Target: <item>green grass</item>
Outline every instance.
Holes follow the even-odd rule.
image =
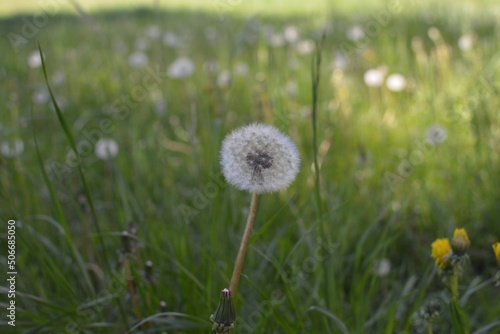
[[[25,151],[17,157],[0,156],[1,220],[17,219],[17,326],[13,328],[0,318],[1,333],[139,333],[209,333],[209,315],[215,311],[220,290],[228,285],[251,197],[221,181],[218,153],[223,137],[237,126],[256,121],[274,124],[297,141],[303,164],[297,180],[284,192],[262,195],[240,285],[235,333],[341,333],[343,327],[350,333],[417,333],[413,314],[430,299],[446,306],[434,326],[434,333],[451,333],[451,319],[430,252],[430,245],[437,237],[451,237],[454,227],[466,227],[472,244],[459,291],[464,294],[499,271],[490,245],[500,237],[500,150],[498,16],[493,5],[481,9],[469,2],[405,5],[360,46],[346,39],[346,31],[356,23],[369,30],[379,12],[389,6],[379,2],[353,13],[359,3],[302,7],[297,0],[288,6],[279,1],[267,7],[252,1],[224,12],[223,19],[205,4],[193,11],[194,0],[155,12],[148,8],[100,12],[88,2],[90,20],[63,13],[53,17],[15,52],[7,38],[0,39],[0,99],[0,145],[22,139]],[[300,54],[293,46],[270,48],[265,34],[270,28],[279,33],[287,24],[298,26],[301,39],[318,40],[326,21],[329,27],[324,46],[316,116],[319,176],[317,187],[314,171],[311,77],[313,54]],[[470,296],[464,306],[473,332],[500,320],[499,289],[488,283]],[[68,128],[63,128],[49,100],[41,104],[32,103],[33,92],[46,90],[42,68],[28,68],[28,55],[38,49],[37,41],[44,51],[48,78]],[[382,65],[408,78],[405,92],[390,92],[386,87],[368,88],[363,81],[365,71]],[[0,33],[21,35],[26,21],[7,14],[27,9],[1,4]],[[88,136],[112,138],[119,144],[119,154],[108,162],[97,159]],[[181,55],[193,59],[196,72],[187,80],[170,79],[166,74],[169,65]],[[148,40],[149,68],[131,69],[128,59],[139,37]],[[174,31],[185,42],[177,49],[145,36],[146,29],[154,25],[163,32]],[[435,123],[447,128],[447,140],[433,147],[425,142],[425,130]],[[124,261],[122,235],[132,223],[139,230],[129,242],[133,254]],[[372,274],[373,265],[382,258],[390,259],[392,269],[384,278]],[[345,70],[333,72],[330,65],[340,51],[349,51]],[[459,36],[474,33],[475,46],[467,52],[457,48]],[[219,87],[216,77],[223,69],[234,72],[230,87]],[[73,161],[68,136],[82,152],[80,165]],[[206,73],[203,63],[216,60],[220,69],[215,73]],[[238,63],[248,64],[248,73],[239,77],[233,70]],[[433,40],[427,35],[430,27],[438,28],[443,39]],[[155,105],[161,98],[167,102],[163,113],[155,113]],[[133,277],[133,298],[126,274],[128,269]],[[63,73],[66,81],[59,85],[53,76]],[[296,93],[286,92],[290,81],[297,85]],[[6,262],[6,244],[2,242],[1,262]],[[152,275],[147,274],[146,261],[153,261]],[[125,107],[122,98],[132,99],[133,107]],[[469,5],[475,8],[473,14],[465,14]],[[215,40],[204,37],[215,30]],[[9,300],[2,298],[3,310]]]

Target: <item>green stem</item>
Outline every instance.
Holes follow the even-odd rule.
[[[253,193],[249,213],[247,220],[246,225],[243,236],[237,256],[234,267],[232,276],[229,287],[233,299],[235,298],[236,292],[238,287],[239,279],[240,278],[245,256],[248,246],[248,242],[251,234],[252,228],[255,218],[257,208],[258,198],[259,194]]]
[[[453,275],[451,278],[451,290],[454,304],[455,303],[458,307],[458,285],[459,273],[459,269],[458,264],[455,264],[453,268]]]

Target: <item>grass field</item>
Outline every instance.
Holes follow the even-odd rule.
[[[234,333],[458,333],[450,294],[431,256],[431,244],[436,238],[451,237],[456,227],[466,228],[471,244],[459,283],[460,305],[470,324],[462,333],[500,333],[500,289],[493,281],[499,270],[491,245],[500,240],[500,20],[499,7],[493,2],[386,2],[334,4],[327,2],[189,1],[152,2],[133,9],[131,0],[115,10],[114,3],[84,2],[78,13],[74,6],[34,7],[23,1],[0,4],[0,102],[0,215],[3,227],[15,218],[15,299],[2,294],[0,333],[208,333],[212,325],[208,318],[217,308],[220,289],[227,288],[250,203],[250,195],[225,183],[219,167],[219,151],[223,137],[236,128],[255,121],[274,125],[296,142],[303,162],[297,178],[284,192],[262,195],[235,305],[238,316]],[[313,108],[312,75],[317,46],[323,33],[317,108]],[[43,50],[49,84],[62,112],[58,117],[46,85],[38,51],[38,42]],[[421,316],[424,306],[439,304],[440,315],[430,323]],[[8,270],[7,228],[1,230],[1,263]],[[15,301],[15,327],[8,324],[7,309]],[[11,281],[2,281],[2,293],[11,290]],[[101,151],[105,142],[110,151]]]

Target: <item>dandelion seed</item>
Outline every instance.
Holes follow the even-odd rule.
[[[438,124],[436,124],[427,128],[425,135],[425,138],[428,143],[432,145],[436,145],[440,144],[446,140],[447,136],[447,130],[442,126]]]
[[[192,75],[194,71],[195,67],[195,66],[192,60],[186,57],[178,57],[168,68],[167,73],[169,77],[177,79],[181,79],[186,78]]]
[[[435,260],[435,264],[439,266],[441,269],[445,269],[451,261],[451,257],[453,253],[450,243],[448,238],[441,238],[434,241],[431,246],[432,251],[431,255]]]
[[[16,139],[12,142],[4,141],[1,144],[0,148],[0,152],[6,157],[14,157],[18,156],[22,154],[24,150],[24,142],[20,139]]]
[[[395,92],[399,92],[405,89],[406,85],[406,80],[404,76],[400,74],[396,73],[397,74],[392,74],[387,77],[386,84],[387,88],[391,91]]]
[[[98,158],[102,160],[107,160],[116,156],[118,152],[118,145],[115,140],[108,138],[101,138],[96,142],[95,147],[95,153]]]
[[[227,182],[239,189],[259,194],[278,191],[287,187],[295,178],[299,170],[300,164],[299,154],[296,146],[291,139],[272,126],[263,124],[254,123],[236,130],[229,134],[223,141],[221,151],[221,162],[222,170]]]
[[[465,34],[460,37],[457,44],[458,44],[459,49],[463,51],[467,51],[471,49],[474,43],[474,36],[471,34]]]
[[[346,37],[350,40],[356,42],[364,38],[365,34],[363,29],[362,26],[358,25],[353,25],[355,26],[351,26],[346,33]]]
[[[143,68],[147,66],[149,62],[149,58],[148,57],[145,53],[138,51],[133,53],[129,56],[128,61],[129,65],[134,68]]]
[[[364,81],[367,86],[372,87],[380,87],[382,84],[384,79],[385,73],[385,71],[381,68],[378,68],[374,69],[370,69],[364,73]]]
[[[35,50],[30,53],[28,57],[28,66],[31,68],[39,68],[42,64],[41,58],[39,52],[40,51]]]

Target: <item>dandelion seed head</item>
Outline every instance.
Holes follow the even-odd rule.
[[[405,89],[406,85],[406,80],[404,76],[400,74],[396,73],[388,76],[386,81],[386,85],[389,90],[395,92],[399,92]]]
[[[299,38],[299,31],[297,27],[290,25],[289,25],[284,28],[284,33],[283,31],[284,37],[285,39],[288,43],[293,44],[297,42]]]
[[[248,191],[252,193],[265,193],[274,192],[286,188],[295,178],[300,168],[300,159],[297,147],[291,139],[272,126],[258,123],[254,123],[238,129],[229,134],[223,141],[220,155],[222,170],[227,182],[239,189]]]
[[[350,40],[355,42],[360,40],[365,37],[364,29],[359,25],[353,25],[355,26],[351,26],[346,33],[347,38]]]
[[[134,68],[142,68],[148,65],[149,61],[148,56],[144,53],[140,51],[138,51],[133,53],[129,56],[128,61],[129,65]]]
[[[459,49],[463,51],[467,51],[471,49],[474,43],[474,36],[471,34],[465,34],[460,37],[457,44],[458,44]]]
[[[169,77],[177,79],[181,79],[186,78],[192,75],[194,71],[195,67],[195,66],[192,60],[186,57],[179,57],[169,66],[167,72]]]
[[[379,277],[383,277],[387,276],[390,272],[391,268],[391,264],[390,260],[386,258],[382,258],[382,259],[376,261],[373,266],[372,269],[373,274]]]
[[[173,32],[167,31],[164,35],[162,40],[164,45],[168,46],[166,47],[171,47],[175,48],[180,46],[181,45],[181,41],[177,35]]]
[[[384,78],[385,75],[385,71],[381,68],[377,68],[373,69],[370,69],[365,72],[363,78],[366,85],[370,87],[379,87],[382,85]]]
[[[227,70],[222,70],[224,71],[220,72],[217,78],[217,85],[221,88],[226,88],[230,86],[232,79],[231,73]]]
[[[437,145],[442,143],[446,140],[447,136],[447,131],[442,125],[436,124],[427,128],[425,135],[425,138],[428,143],[432,145]]]
[[[108,138],[101,138],[96,142],[95,147],[95,153],[98,158],[102,160],[107,160],[116,156],[118,152],[118,145],[115,140]]]
[[[14,157],[18,156],[22,154],[24,150],[24,142],[20,139],[16,139],[11,142],[7,141],[3,141],[0,146],[0,152],[6,157]]]
[[[28,62],[28,66],[31,68],[39,68],[42,64],[41,58],[38,50],[34,50],[36,51],[33,51],[29,54],[27,62]]]

